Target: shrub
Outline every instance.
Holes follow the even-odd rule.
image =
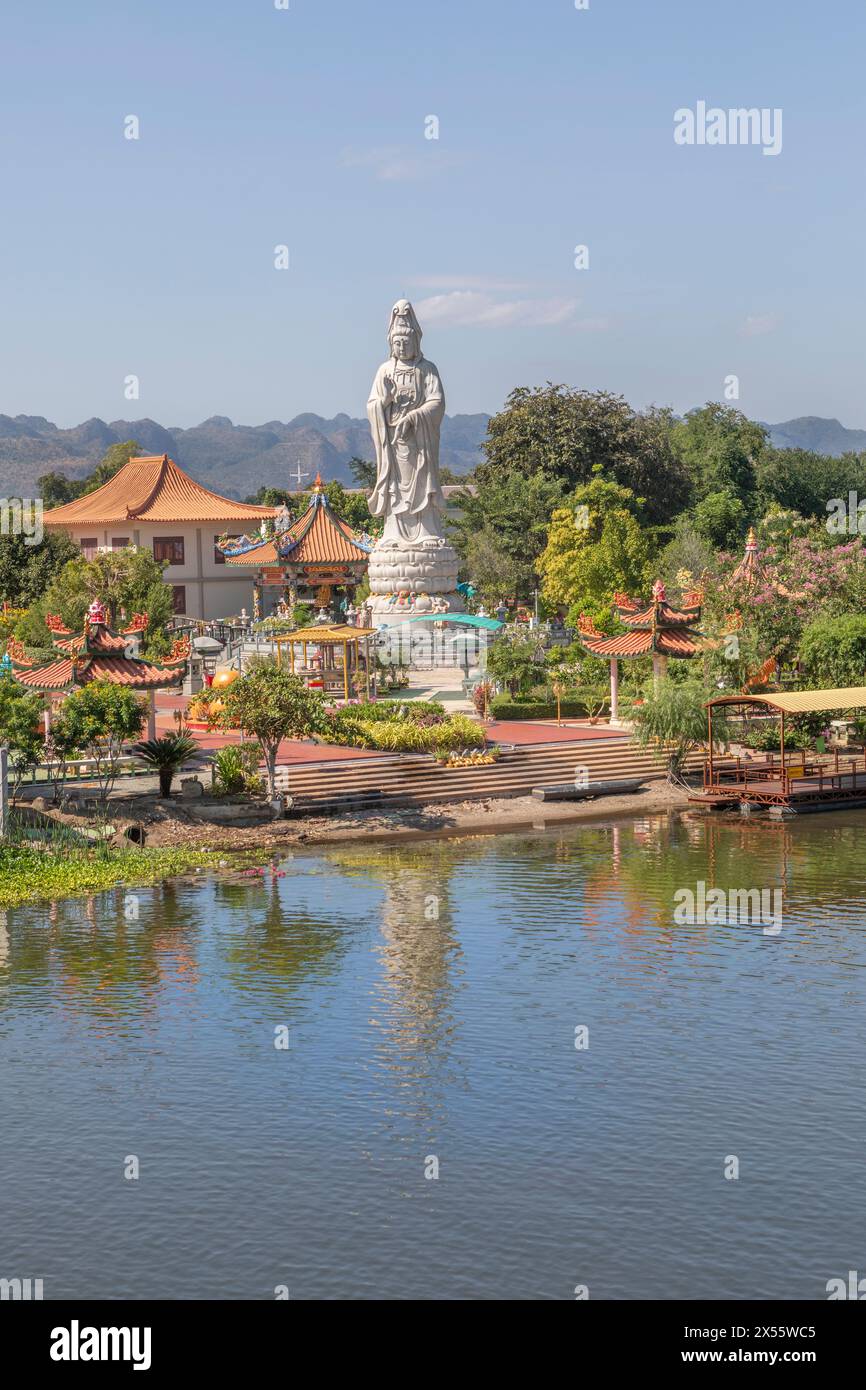
[[[142,741],[135,745],[133,751],[143,762],[158,771],[161,797],[170,797],[172,784],[175,774],[189,761],[196,757],[200,749],[198,741],[190,735],[182,732],[174,732],[155,739]]]
[[[392,752],[423,753],[483,747],[486,742],[484,731],[470,716],[461,714],[447,715],[436,712],[417,719],[395,717],[366,719],[357,717],[357,707],[351,707],[351,714],[347,715],[344,711],[333,717],[325,734],[326,741],[348,746],[360,747]]]
[[[501,720],[555,719],[557,715],[556,701],[511,701],[505,695],[497,697],[492,703],[491,712],[494,718]],[[563,698],[560,704],[561,718],[584,718],[607,712],[609,705],[609,696],[595,700],[584,698]]]
[[[214,788],[219,794],[232,795],[244,792],[255,794],[261,790],[262,780],[259,771],[262,755],[260,745],[256,742],[237,745],[229,745],[215,752],[212,758],[214,773]]]
[[[666,766],[669,782],[684,783],[687,756],[706,743],[708,721],[705,703],[712,696],[696,681],[677,683],[665,679],[644,702],[633,707],[631,716],[634,722],[634,739],[639,746],[649,748],[658,761]],[[714,742],[726,748],[730,740],[728,723],[722,710],[716,709],[713,720]]]
[[[446,716],[445,705],[436,701],[403,701],[396,700],[362,702],[349,706],[343,706],[334,716],[339,719],[345,718],[353,721],[372,722],[388,722],[408,720],[418,723],[428,716]]]

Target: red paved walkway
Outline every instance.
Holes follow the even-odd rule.
[[[558,726],[555,722],[529,721],[493,721],[485,727],[490,741],[521,746],[549,743],[576,743],[592,740],[628,738],[628,734],[618,729],[610,729],[607,725],[565,724]],[[388,753],[296,740],[285,740],[280,748],[279,757],[284,762],[315,762],[394,757]],[[176,726],[173,716],[175,709],[186,709],[188,697],[171,693],[157,695],[157,733],[172,731]],[[241,734],[191,730],[204,749],[211,751],[243,741]]]

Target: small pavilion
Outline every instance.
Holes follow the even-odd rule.
[[[317,474],[308,509],[292,524],[287,513],[276,517],[277,530],[273,538],[247,537],[226,540],[219,545],[228,566],[243,567],[252,572],[254,618],[262,618],[264,589],[277,587],[282,591],[280,597],[290,611],[298,601],[311,602],[321,611],[333,609],[335,592],[343,590],[348,604],[353,601],[355,591],[366,573],[372,542],[359,535],[333,511],[328,502],[321,476]],[[275,599],[270,608],[278,607]]]
[[[377,629],[343,625],[322,625],[303,628],[275,639],[278,666],[283,664],[283,647],[288,648],[288,660],[291,673],[301,676],[309,686],[321,688],[324,694],[342,694],[343,700],[350,700],[352,680],[363,672],[365,695],[369,701],[371,694],[371,666],[369,638],[377,635]],[[360,656],[363,646],[363,662]]]
[[[155,737],[155,693],[157,689],[181,684],[190,648],[188,637],[176,640],[168,657],[159,665],[140,658],[141,637],[148,624],[147,613],[136,614],[130,624],[119,632],[108,625],[106,607],[96,599],[89,607],[81,633],[74,634],[57,615],[48,615],[46,619],[58,656],[50,662],[38,664],[27,659],[22,643],[14,639],[6,643],[13,678],[22,686],[47,696],[52,704],[57,704],[69,693],[93,682],[101,681],[126,687],[149,695],[148,738]],[[50,727],[50,712],[46,710],[46,733]]]
[[[693,590],[684,595],[682,609],[675,609],[667,603],[665,585],[659,580],[653,586],[651,602],[647,605],[620,593],[613,595],[618,618],[630,631],[620,636],[609,637],[597,630],[591,618],[582,614],[578,621],[578,636],[585,649],[594,655],[608,659],[610,663],[610,723],[618,723],[618,663],[621,658],[630,659],[652,653],[654,680],[657,686],[665,674],[668,659],[693,659],[701,650],[702,636],[695,626],[700,621],[703,598],[702,590]]]

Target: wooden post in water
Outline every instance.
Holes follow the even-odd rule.
[[[708,716],[708,746],[709,768],[709,785],[713,786],[713,743],[712,720],[712,705],[708,704],[707,710]]]

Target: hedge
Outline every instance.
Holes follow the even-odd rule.
[[[558,716],[556,702],[525,701],[515,702],[504,696],[498,696],[492,701],[491,712],[494,718],[501,720],[511,720],[554,719]],[[596,702],[589,708],[585,700],[562,700],[560,704],[560,713],[562,718],[585,718],[599,711],[600,702]],[[606,698],[599,714],[604,715],[609,707],[609,700]]]

